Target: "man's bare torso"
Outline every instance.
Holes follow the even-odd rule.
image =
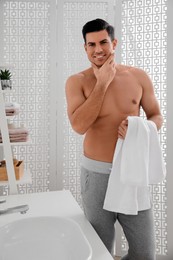
[[[114,79],[109,86],[104,98],[104,99],[99,115],[96,120],[88,130],[85,135],[84,142],[84,155],[90,158],[95,160],[108,162],[112,162],[114,152],[116,143],[118,138],[118,127],[122,121],[128,117],[126,116],[139,116],[140,108],[140,103],[142,95],[142,87],[135,72],[135,68],[133,68],[121,65],[118,65],[116,74]],[[92,69],[89,69],[82,72],[83,78],[83,89],[84,95],[87,99],[94,87],[96,82]]]

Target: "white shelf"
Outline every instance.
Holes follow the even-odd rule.
[[[31,174],[30,171],[25,169],[24,171],[24,175],[23,176],[20,180],[16,180],[17,185],[24,184],[31,184],[32,182]],[[9,184],[8,181],[0,181],[0,186],[8,185]]]
[[[14,64],[6,63],[0,63],[0,69],[9,69],[14,68]]]
[[[16,115],[11,115],[13,116],[6,116],[7,120],[13,120]]]
[[[0,91],[3,93],[8,93],[6,94],[11,93],[12,89],[8,88],[3,90],[1,87],[1,81],[0,84]]]
[[[27,145],[30,143],[30,140],[25,142],[10,142],[9,136],[9,132],[6,114],[5,109],[4,97],[3,93],[8,93],[12,90],[8,89],[4,90],[0,87],[0,128],[3,141],[0,145],[1,146],[3,147],[4,153],[6,160],[8,175],[8,181],[2,181],[0,182],[0,186],[8,185],[10,194],[14,194],[13,195],[18,193],[17,186],[17,185],[22,184],[32,183],[32,179],[29,171],[24,170],[24,174],[23,176],[20,180],[16,180],[15,177],[15,173],[14,169],[13,160],[12,145],[16,146]]]

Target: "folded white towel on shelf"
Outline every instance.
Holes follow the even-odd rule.
[[[21,137],[23,136],[17,137],[13,137],[9,136],[10,140],[10,142],[27,142],[28,140],[28,136],[25,136]],[[4,142],[3,141],[1,137],[0,138],[0,143]]]
[[[20,104],[16,103],[5,103],[5,108],[6,116],[13,116],[19,114],[20,108]]]
[[[15,125],[13,124],[9,124],[8,128],[9,127],[8,131],[9,129],[9,134],[10,142],[24,142],[28,141],[29,132],[27,128],[23,127],[15,127]],[[2,138],[1,133],[0,131],[0,143],[2,142]]]
[[[28,135],[29,133],[28,129],[24,128],[11,128],[13,129],[9,129],[9,135],[12,136],[17,135],[15,136],[24,134]]]
[[[9,129],[9,135],[12,136],[24,135],[28,135],[29,133],[28,129],[24,128],[11,128],[13,129]],[[0,131],[0,135],[1,137],[1,133]]]
[[[114,155],[112,168],[109,180],[103,208],[110,211],[134,215],[138,214],[138,211],[147,209],[151,207],[149,187],[150,184],[155,184],[163,181],[166,174],[166,170],[159,141],[156,125],[151,121],[145,120],[139,117],[128,117],[128,127],[125,139],[124,140],[118,139]]]

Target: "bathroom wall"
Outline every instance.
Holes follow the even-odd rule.
[[[167,0],[159,1],[155,0],[149,1],[137,1],[131,0],[125,1],[122,1],[122,10],[121,14],[122,24],[122,37],[121,39],[122,47],[121,51],[122,63],[141,68],[147,72],[151,78],[154,86],[156,96],[159,102],[164,120],[163,126],[159,132],[160,141],[165,161],[167,153],[166,145],[167,123],[167,11]],[[167,188],[167,184],[166,180],[159,185],[152,185],[151,190],[153,201],[154,216],[155,220],[157,251],[158,255],[167,255],[167,196],[166,192]],[[143,112],[141,109],[141,114],[145,117]]]
[[[55,118],[51,117],[56,113],[54,107],[52,110],[52,101],[50,101],[53,82],[52,63],[55,67],[54,57],[56,52],[52,54],[54,49],[53,45],[56,45],[56,1],[15,1],[0,1],[0,65],[9,64],[12,73],[13,89],[10,93],[6,94],[6,100],[12,102],[16,102],[20,104],[20,113],[15,118],[13,122],[18,126],[22,123],[29,129],[29,141],[27,145],[13,146],[13,153],[16,158],[24,161],[25,166],[30,169],[32,177],[32,185],[27,184],[19,186],[19,193],[25,193],[40,192],[49,190],[49,180],[51,164],[50,149],[50,136],[56,141],[56,136],[51,129],[51,119],[55,122]],[[8,188],[6,185],[0,192],[4,194],[8,194]],[[56,128],[55,123],[52,129]]]
[[[63,46],[62,50],[64,63],[63,72],[63,82],[65,83],[66,78],[70,75],[81,70],[88,65],[85,56],[81,34],[81,29],[83,24],[94,17],[99,16],[104,19],[108,19],[115,25],[119,48],[116,54],[119,61],[126,64],[139,67],[145,70],[151,77],[155,89],[155,93],[160,104],[164,119],[164,123],[159,135],[165,161],[167,153],[166,145],[167,121],[167,83],[166,79],[167,71],[167,22],[166,7],[167,1],[150,0],[146,1],[124,0],[120,1],[112,1],[112,8],[110,2],[88,1],[84,3],[76,1],[64,1],[64,4],[61,6],[63,11],[63,19],[61,24],[63,27]],[[66,105],[64,105],[63,127],[64,145],[61,143],[63,151],[62,157],[63,165],[63,187],[70,190],[80,204],[80,159],[82,152],[82,137],[74,133],[70,126],[66,113]],[[153,185],[151,189],[154,205],[153,203],[157,241],[157,253],[161,258],[166,258],[168,248],[167,245],[168,232],[167,234],[167,183],[165,181],[159,185]],[[123,235],[121,249],[124,253],[127,249],[127,244]],[[141,114],[145,117],[142,109]],[[61,133],[57,135],[61,138]]]
[[[25,123],[30,132],[31,140],[30,144],[13,148],[14,154],[24,160],[32,175],[32,185],[20,185],[20,193],[28,193],[62,189],[69,189],[80,204],[80,160],[82,152],[82,137],[74,133],[69,124],[66,112],[66,105],[64,89],[65,82],[68,76],[89,66],[84,50],[81,29],[85,22],[94,18],[99,17],[107,20],[115,26],[118,40],[118,47],[116,55],[118,62],[135,66],[145,69],[151,77],[154,85],[156,95],[159,101],[164,117],[164,124],[159,134],[165,160],[167,159],[167,85],[166,81],[167,69],[167,31],[166,0],[118,0],[102,1],[94,0],[80,1],[70,0],[39,0],[21,1],[15,0],[5,1],[0,0],[0,63],[8,62],[12,65],[14,89],[7,99],[20,103],[21,107],[21,112],[15,120],[16,124]],[[167,255],[168,245],[167,216],[167,183],[165,181],[159,185],[151,187],[154,204],[154,212],[157,240],[157,253],[165,260]],[[126,240],[122,234],[122,242],[121,249],[124,253],[127,249]],[[2,194],[8,194],[8,186],[0,190]]]

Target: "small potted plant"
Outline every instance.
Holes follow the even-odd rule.
[[[0,70],[0,77],[2,90],[6,89],[10,89],[12,88],[12,84],[11,77],[12,77],[11,72],[7,69],[3,70]]]

